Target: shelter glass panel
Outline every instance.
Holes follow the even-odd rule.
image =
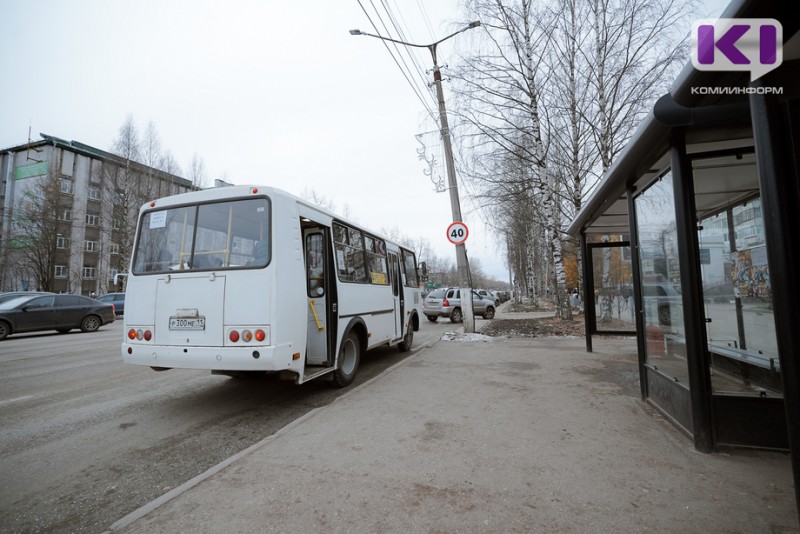
[[[592,246],[591,250],[592,256],[594,308],[595,326],[596,331],[623,331],[630,332],[636,330],[635,319],[632,268],[630,247],[617,244],[610,243],[600,246]],[[574,298],[578,295],[573,292]]]
[[[640,268],[642,279],[643,312],[647,338],[645,360],[650,366],[679,383],[689,386],[682,298],[680,291],[681,283],[672,172],[668,172],[635,198]]]
[[[735,393],[742,395],[761,395],[765,390],[775,394],[782,390],[769,271],[764,238],[760,198],[757,197],[727,208],[720,213],[702,220],[699,236],[704,305],[708,346],[712,356],[712,386],[715,392]]]

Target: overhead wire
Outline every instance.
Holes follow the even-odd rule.
[[[415,73],[423,85],[430,88],[430,84],[426,78],[427,69],[421,67],[417,57],[408,47],[396,43],[392,43],[394,50],[400,58],[396,57],[387,41],[383,41],[385,47],[427,112],[432,121],[438,126],[438,102],[432,90],[425,91],[421,90],[417,82],[412,79]],[[486,210],[476,202],[478,195],[473,184],[468,180],[458,180],[467,190],[467,197],[471,206],[468,213],[475,214],[487,228],[491,226]],[[388,4],[386,0],[380,0],[387,19],[394,30],[397,40],[409,42],[403,27]],[[426,9],[422,0],[417,0],[417,4],[430,37],[432,43],[436,37]],[[386,34],[392,39],[392,32],[376,6],[373,0],[369,1]],[[378,36],[381,32],[363,5],[361,0],[356,0]],[[434,101],[434,110],[429,105],[421,94],[427,94]],[[408,56],[410,62],[415,68],[410,68],[403,55]],[[402,13],[398,8],[395,0],[395,8],[402,20]]]
[[[417,0],[417,4],[422,15],[423,20],[428,30],[431,41],[435,41],[436,38],[429,16],[425,7],[421,0]]]
[[[438,103],[435,104],[436,110],[432,109],[421,95],[423,93],[418,86],[409,76],[416,72],[424,85],[429,85],[424,75],[426,71],[421,67],[417,58],[407,47],[394,42],[391,48],[385,40],[384,43],[387,50],[416,95],[422,103],[431,119],[438,125]],[[386,16],[382,16],[374,0],[370,0],[370,4],[385,35],[393,39],[392,34],[397,35],[396,39],[408,42],[403,26],[397,19],[387,0],[381,0],[381,7]],[[488,219],[482,207],[475,204],[476,193],[474,185],[467,180],[459,180],[468,191],[471,206],[470,213],[476,213],[483,223],[488,225]],[[426,10],[421,0],[417,0],[417,4],[423,16],[424,21],[432,42],[436,38]],[[359,4],[377,35],[382,35],[381,30],[367,11],[361,0],[357,0]],[[423,91],[428,95],[436,101],[432,91]],[[403,58],[404,54],[408,56],[408,62]],[[416,68],[409,67],[409,62]],[[400,58],[395,56],[395,51]]]
[[[431,94],[427,91],[421,91],[419,87],[411,77],[413,72],[420,73],[420,67],[414,55],[408,49],[408,47],[393,42],[391,48],[388,41],[382,40],[384,45],[395,63],[398,67],[409,85],[427,112],[433,118],[437,117],[424,95],[427,94],[430,98]],[[377,35],[381,36],[382,32],[364,5],[361,0],[357,0],[360,7]],[[369,1],[375,11],[375,16],[379,19],[384,34],[393,35],[387,25],[383,20],[378,9],[372,0]],[[387,16],[398,32],[398,26],[391,12],[387,10]],[[413,63],[416,68],[412,69],[403,57],[403,51],[409,57],[409,61]],[[400,30],[401,41],[405,34]]]
[[[430,88],[430,83],[426,77],[427,70],[421,66],[418,60],[418,56],[412,51],[410,47],[406,47],[406,53],[415,67],[415,72],[423,86]],[[403,29],[404,24],[398,23],[391,7],[387,4],[387,0],[381,0],[388,17],[396,31],[402,41],[409,42],[410,39],[406,36],[406,33]],[[405,22],[402,18],[402,12],[396,9],[397,5],[395,0],[395,10],[399,12],[401,21]],[[435,105],[437,100],[433,97],[433,92],[429,90]],[[430,25],[427,24],[430,34]],[[431,43],[435,40],[432,36]],[[424,12],[422,17],[425,17]]]

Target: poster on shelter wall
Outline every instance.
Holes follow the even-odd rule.
[[[731,252],[733,286],[740,297],[758,297],[771,298],[771,288],[765,246],[761,246],[750,249]]]

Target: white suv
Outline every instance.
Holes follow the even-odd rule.
[[[423,312],[430,322],[436,322],[439,316],[449,317],[452,323],[460,323],[463,319],[463,314],[461,308],[461,294],[468,290],[461,288],[449,288],[447,289],[437,289],[430,292],[423,302]],[[483,317],[485,319],[492,319],[495,314],[495,302],[490,298],[483,298],[473,289],[472,294],[474,315]]]

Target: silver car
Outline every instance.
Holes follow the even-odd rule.
[[[489,300],[494,302],[495,307],[498,307],[500,304],[500,300],[498,296],[494,293],[485,289],[476,289],[477,293],[481,296],[481,298]]]
[[[469,290],[461,288],[448,288],[446,289],[437,289],[428,294],[423,303],[423,312],[430,322],[435,322],[440,317],[449,317],[452,323],[460,323],[463,319],[463,315],[461,307],[461,294]],[[480,316],[486,319],[492,319],[495,314],[495,305],[492,299],[483,299],[478,293],[473,290],[472,292],[473,312],[475,316]]]

